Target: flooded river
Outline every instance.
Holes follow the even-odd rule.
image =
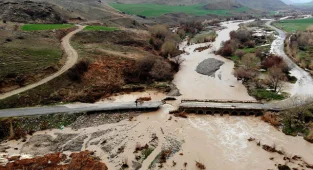
[[[136,117],[132,121],[126,120],[115,123],[96,125],[75,130],[68,128],[61,130],[57,129],[38,132],[28,138],[25,146],[23,142],[9,142],[5,144],[19,150],[10,149],[10,154],[36,151],[42,154],[49,152],[49,142],[45,141],[40,135],[46,135],[54,137],[58,134],[76,134],[67,142],[62,144],[62,148],[72,142],[76,141],[82,137],[82,143],[76,142],[77,145],[81,145],[82,149],[95,150],[97,155],[103,160],[110,169],[119,169],[126,157],[131,169],[160,169],[157,165],[153,163],[162,150],[170,148],[174,152],[161,169],[176,170],[186,169],[191,170],[196,169],[196,161],[203,163],[207,169],[222,170],[254,170],[277,169],[278,164],[286,164],[291,167],[298,167],[306,162],[313,165],[313,145],[307,142],[301,137],[295,137],[287,136],[270,125],[264,122],[258,117],[244,117],[197,115],[189,115],[187,119],[174,117],[168,113],[178,106],[173,103],[163,105],[158,111],[142,114]],[[182,95],[178,98],[207,99],[255,100],[247,94],[245,87],[231,74],[235,63],[212,53],[220,47],[221,42],[229,39],[229,32],[239,28],[238,23],[227,22],[222,24],[226,28],[219,32],[216,40],[213,44],[213,48],[200,52],[193,52],[195,48],[206,44],[186,46],[186,43],[180,46],[191,54],[181,56],[186,60],[173,81]],[[210,77],[198,74],[195,70],[198,64],[208,58],[214,58],[226,62],[217,72],[215,77]],[[137,163],[134,151],[137,144],[144,145],[151,142],[151,136],[157,136],[153,143],[155,147],[150,155],[135,168]],[[153,91],[143,93],[134,93],[112,97],[111,101],[133,101],[138,97],[151,96],[154,101],[166,96]],[[257,142],[273,146],[287,154],[283,155],[267,152],[257,145]],[[291,157],[298,154],[304,161],[290,161],[284,160],[285,156]],[[45,142],[45,145],[38,145],[31,139],[36,137],[42,139],[35,141]],[[124,147],[122,153],[118,153],[120,146]],[[248,142],[248,138],[255,138],[255,141]],[[100,117],[94,120],[101,121]],[[90,122],[82,121],[87,124]]]
[[[182,98],[195,99],[221,99],[252,100],[256,100],[249,96],[246,89],[244,85],[235,78],[233,74],[234,62],[231,61],[220,56],[215,55],[214,51],[219,49],[222,42],[230,39],[229,34],[230,32],[239,28],[239,23],[232,23],[226,22],[221,25],[226,28],[218,32],[217,31],[218,36],[213,44],[211,49],[205,50],[201,52],[194,52],[195,48],[207,45],[211,43],[203,44],[199,44],[188,46],[186,46],[186,42],[181,45],[180,48],[185,50],[188,54],[183,54],[182,57],[185,61],[182,65],[180,70],[175,77],[173,82],[177,87],[182,95]],[[213,58],[224,62],[220,69],[215,73],[215,77],[211,77],[197,73],[195,70],[199,63],[208,58]]]

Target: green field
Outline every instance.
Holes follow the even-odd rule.
[[[119,30],[116,28],[112,27],[98,26],[88,26],[84,28],[84,30],[91,31],[110,31]]]
[[[301,30],[303,31],[311,25],[313,25],[313,18],[308,18],[306,19],[289,20],[287,20],[279,21],[274,23],[274,27],[275,26],[288,32],[295,32],[299,30]]]
[[[203,16],[208,14],[212,14],[219,15],[227,16],[232,15],[229,13],[241,13],[248,10],[248,8],[246,7],[242,7],[235,10],[206,10],[202,8],[205,5],[203,4],[192,5],[186,6],[162,5],[156,4],[123,4],[111,3],[110,5],[114,8],[115,8],[121,11],[129,14],[140,15],[148,17],[156,17],[169,13],[180,13],[180,12],[198,16]]]
[[[75,25],[69,24],[26,24],[22,26],[21,29],[25,31],[30,31],[47,30],[52,30],[57,29],[70,28],[74,26]]]

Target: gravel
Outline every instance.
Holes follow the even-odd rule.
[[[214,77],[215,76],[215,72],[220,69],[220,67],[225,63],[219,60],[217,60],[213,58],[208,58],[210,59],[207,59],[201,62],[197,67],[196,71],[200,74],[206,75]]]

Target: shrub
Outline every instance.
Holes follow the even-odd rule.
[[[184,29],[178,29],[177,34],[181,37],[179,38],[184,38],[186,35],[186,31],[185,33]]]
[[[239,57],[240,57],[240,58],[246,54],[247,53],[243,50],[237,49],[239,50],[236,50],[234,54]]]
[[[276,113],[269,112],[265,112],[263,116],[262,115],[262,120],[268,123],[269,123],[274,126],[280,126],[281,123],[279,122],[276,115],[274,114]]]
[[[307,136],[305,138],[306,140],[312,143],[313,143],[313,130],[311,130]]]
[[[133,67],[130,67],[124,70],[125,81],[129,83],[135,83],[150,82],[152,78],[150,74],[151,71],[156,61],[157,60],[153,57],[146,57],[139,60],[137,60]]]
[[[158,61],[157,59],[153,66],[150,72],[149,73],[152,78],[158,81],[168,80],[173,79],[173,75],[171,65],[167,62],[163,60],[159,59]]]
[[[169,33],[169,31],[167,27],[163,25],[156,25],[150,28],[150,32],[157,38],[163,40],[166,38]]]
[[[152,44],[155,50],[160,50],[163,44],[163,41],[159,39],[153,39],[150,41],[154,44]]]
[[[171,60],[170,59],[173,71],[178,72],[180,68],[181,64],[186,60],[182,59],[182,57],[180,56],[176,56],[176,57]]]
[[[249,48],[254,48],[255,46],[255,41],[251,40],[245,43],[245,45]]]
[[[269,56],[263,60],[262,64],[263,68],[268,69],[272,67],[281,65],[284,61],[283,60],[281,57],[275,55],[271,55]]]
[[[242,64],[248,69],[254,69],[258,67],[261,61],[259,61],[261,60],[254,55],[256,54],[251,53],[247,53],[249,54],[245,54],[242,58],[241,60],[241,64]]]
[[[233,50],[230,45],[226,44],[222,49],[221,51],[221,55],[224,56],[231,56],[233,52]]]
[[[201,22],[197,22],[193,21],[191,22],[181,23],[181,27],[183,28],[186,33],[189,33],[193,35],[198,33],[202,31],[203,30],[203,26]]]
[[[80,82],[81,80],[82,75],[86,72],[88,71],[89,62],[86,60],[81,60],[70,69],[68,70],[67,74],[70,80]]]
[[[243,30],[239,30],[234,33],[232,32],[231,31],[230,35],[232,38],[233,39],[237,39],[241,42],[244,43],[250,40],[251,40],[252,36],[252,33],[250,31],[242,29]]]
[[[170,57],[174,56],[176,49],[177,51],[176,43],[172,40],[168,40],[162,45],[161,49],[162,55],[165,57],[169,56]]]
[[[237,77],[238,80],[243,80],[245,82],[248,80],[252,79],[254,75],[253,72],[250,71],[244,68],[240,67],[241,68],[236,69],[234,73],[234,76]]]

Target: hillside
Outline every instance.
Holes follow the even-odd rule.
[[[215,7],[219,2],[227,6],[224,9],[230,8],[228,3],[232,4],[236,2],[239,3],[244,6],[255,9],[268,10],[274,10],[283,9],[288,7],[286,4],[279,0],[235,0],[235,2],[232,0],[108,0],[108,3],[117,3],[132,4],[151,3],[156,4],[177,5],[184,5],[205,4],[215,4]],[[223,8],[223,5],[217,5],[220,7],[216,9],[221,9],[222,6]],[[212,9],[214,8],[210,8],[208,9]]]
[[[24,22],[37,23],[62,23],[64,22],[79,23],[83,22],[104,23],[108,26],[121,26],[131,28],[143,28],[142,24],[137,23],[133,17],[120,13],[101,0],[97,1],[83,0],[30,0],[32,1],[24,0],[6,0],[0,3],[0,18],[3,18],[9,21],[19,22],[26,23]]]
[[[62,23],[66,22],[68,15],[67,16],[68,13],[57,6],[48,3],[42,2],[36,2],[26,1],[18,2],[6,1],[2,1],[4,2],[0,2],[0,17],[4,20],[16,22],[20,22],[41,23]]]
[[[312,7],[313,5],[313,1],[305,3],[297,3],[293,4],[294,6],[299,7]]]
[[[236,2],[237,2],[251,8],[265,10],[275,10],[284,9],[288,8],[288,5],[279,0],[236,0]]]
[[[291,0],[280,0],[283,2],[288,5],[294,4],[295,3]]]
[[[220,2],[216,2],[210,3],[202,7],[205,9],[210,10],[232,10],[237,9],[242,7],[244,6],[236,2],[232,1],[222,1]]]

